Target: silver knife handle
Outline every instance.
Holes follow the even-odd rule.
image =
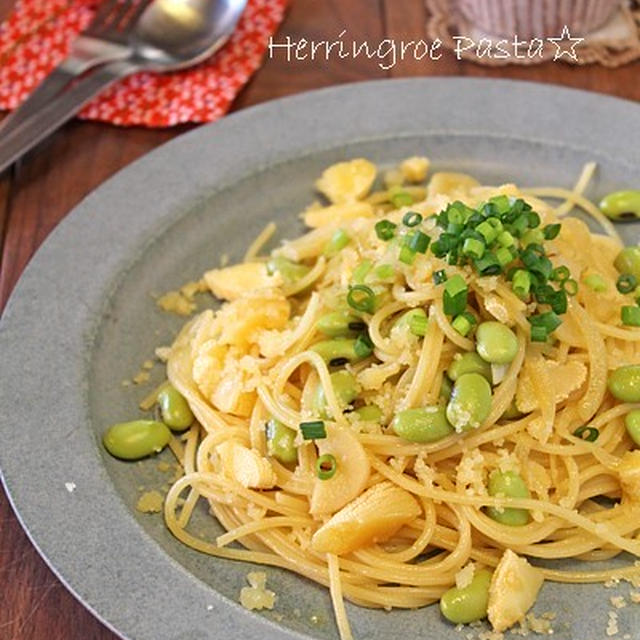
[[[98,68],[89,75],[81,79],[74,85],[3,136],[0,132],[0,173],[5,169],[76,114],[92,97],[121,78],[137,71],[139,67],[135,63],[124,61],[113,62]]]
[[[112,43],[81,35],[73,42],[71,54],[52,70],[17,109],[3,120],[0,126],[0,135],[16,128],[18,124],[24,121],[33,114],[46,105],[72,81],[92,67],[116,60],[120,60],[131,54],[128,46]]]

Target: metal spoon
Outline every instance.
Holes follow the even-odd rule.
[[[22,122],[0,139],[0,172],[6,168],[72,117],[95,95],[116,81],[128,75],[142,71],[162,72],[174,70],[197,64],[211,55],[227,41],[246,5],[247,0],[154,0],[145,10],[132,32],[129,41],[130,53],[126,58],[98,67],[62,93],[39,111]]]

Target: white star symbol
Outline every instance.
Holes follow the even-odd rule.
[[[577,62],[578,58],[575,47],[582,42],[585,38],[571,37],[569,29],[566,24],[563,29],[560,37],[548,37],[547,40],[551,42],[556,48],[553,60],[554,62],[566,54],[571,59]],[[567,49],[564,45],[570,45]]]

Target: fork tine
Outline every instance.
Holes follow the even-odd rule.
[[[106,0],[100,4],[92,20],[82,33],[88,35],[96,35],[108,24],[108,20],[112,14],[114,9],[119,2],[119,0]]]
[[[123,20],[131,9],[131,7],[135,4],[136,0],[120,0],[117,4],[109,22],[108,28],[116,31],[120,31],[120,26]]]
[[[121,29],[126,29],[129,25],[134,24],[144,11],[147,7],[150,4],[151,0],[134,0],[134,5],[123,17],[120,22],[119,27]]]

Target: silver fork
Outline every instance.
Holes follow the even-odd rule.
[[[15,111],[4,119],[0,125],[0,131],[4,134],[12,130],[30,116],[46,105],[76,78],[97,65],[126,58],[129,54],[128,38],[131,30],[151,0],[106,0],[99,8],[89,25],[77,37],[72,43],[70,54],[57,66],[47,76]]]

